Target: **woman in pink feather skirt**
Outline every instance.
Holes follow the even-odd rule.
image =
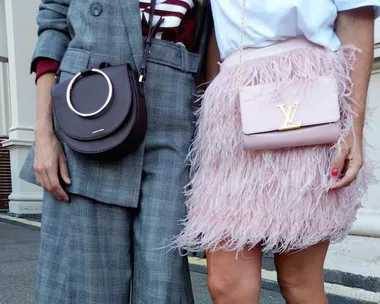
[[[197,131],[190,153],[192,176],[187,192],[188,215],[182,233],[175,240],[176,246],[189,251],[207,251],[209,287],[214,303],[250,304],[259,302],[262,252],[273,251],[281,291],[287,303],[316,304],[328,303],[323,286],[323,264],[330,243],[341,241],[347,234],[355,218],[362,197],[373,178],[370,161],[364,159],[365,146],[363,137],[367,92],[373,59],[374,19],[380,15],[380,0],[297,0],[293,1],[273,0],[211,0],[216,40],[211,39],[208,60],[210,69],[214,68],[220,54],[220,71],[207,88],[198,113]],[[319,107],[313,105],[312,96],[328,96],[337,104],[338,130],[334,142],[328,142],[335,134],[327,132],[286,139],[283,134],[293,134],[299,119],[298,131],[310,131],[306,123],[315,117],[317,128],[334,108],[329,100],[315,98]],[[310,96],[309,104],[302,99],[299,106],[292,99],[288,105],[277,105],[280,112],[260,112],[259,102],[281,95],[284,83],[296,84],[286,88],[292,96]],[[272,126],[278,115],[283,118],[286,131],[280,128],[274,131],[277,141],[271,141]],[[251,113],[239,94],[246,87],[264,86],[244,95],[252,104]],[[317,92],[309,91],[320,78],[333,79]],[[302,106],[315,109],[302,121]],[[272,92],[265,92],[265,85],[272,85]],[[246,134],[248,129],[256,131],[261,134]],[[329,127],[333,128],[333,121],[327,120]],[[309,145],[295,144],[304,141]]]

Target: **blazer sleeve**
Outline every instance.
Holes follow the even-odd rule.
[[[31,68],[31,72],[35,72],[37,59],[42,57],[54,60],[60,63],[71,39],[69,34],[67,22],[67,14],[70,3],[70,0],[41,0],[37,17],[38,31],[38,39],[32,59]]]

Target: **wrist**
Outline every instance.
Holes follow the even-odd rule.
[[[357,116],[359,117],[354,117],[353,122],[353,129],[356,135],[357,136],[361,136],[362,138],[364,131],[364,116]]]
[[[50,137],[54,135],[54,131],[52,123],[39,123],[41,124],[36,124],[35,129],[35,134],[36,138],[46,137]]]

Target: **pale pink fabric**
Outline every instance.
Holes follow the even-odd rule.
[[[269,54],[267,50],[258,50],[263,56],[252,58],[245,58],[242,81],[244,85],[257,84],[268,84],[280,81],[297,80],[301,81],[321,76],[335,76],[338,80],[337,87],[342,118],[339,137],[336,146],[326,145],[304,148],[281,149],[269,151],[245,151],[243,144],[242,128],[237,87],[237,65],[228,58],[222,65],[220,73],[207,89],[202,99],[202,105],[198,113],[197,131],[189,156],[191,163],[191,181],[186,191],[188,212],[183,231],[174,241],[176,247],[192,251],[224,249],[225,250],[241,250],[246,246],[251,248],[262,242],[263,251],[285,252],[302,249],[325,240],[336,242],[344,238],[354,220],[362,198],[372,177],[370,163],[367,162],[357,179],[350,187],[337,191],[328,191],[333,182],[331,174],[331,160],[344,142],[344,138],[352,128],[352,112],[349,99],[351,88],[349,73],[353,68],[355,60],[355,48],[346,46],[334,53],[313,45],[293,40],[295,47],[288,43],[291,48],[284,53]]]

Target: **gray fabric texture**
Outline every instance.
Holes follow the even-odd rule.
[[[131,298],[131,304],[194,304],[187,260],[175,251],[169,251],[162,245],[171,242],[170,236],[179,233],[180,228],[177,219],[183,215],[185,210],[178,203],[175,212],[168,213],[168,205],[176,204],[181,194],[173,187],[164,192],[165,182],[158,184],[154,180],[161,173],[151,171],[143,187],[141,208],[137,209],[128,208],[102,203],[73,194],[70,203],[58,202],[46,192],[44,196],[40,251],[38,260],[37,281],[35,304],[127,304]],[[158,196],[151,193],[152,188],[158,191]]]
[[[157,157],[159,161],[170,162],[172,157],[184,159],[178,166],[185,168],[185,159],[194,129],[193,107],[196,88],[196,75],[200,68],[201,55],[189,52],[184,47],[165,41],[155,39],[149,59],[147,81],[145,85],[145,93],[148,111],[148,131],[145,141],[136,152],[119,160],[106,162],[94,160],[75,152],[62,142],[68,163],[72,184],[65,187],[68,192],[80,195],[106,203],[129,207],[138,207],[145,152],[145,144],[163,153]],[[104,61],[114,65],[130,62],[135,67],[140,65],[143,44],[138,0],[124,1],[98,0],[95,11],[93,1],[73,0],[44,1],[41,5],[37,20],[39,24],[39,38],[33,58],[46,57],[61,61],[61,81],[69,79],[80,71],[97,66]],[[22,179],[36,184],[33,168],[34,156],[34,147],[33,145],[20,173]],[[57,137],[61,140],[59,127],[55,126]],[[171,151],[170,155],[164,151]],[[205,48],[201,46],[201,52]],[[167,172],[170,178],[171,173]]]
[[[55,132],[62,144],[67,159],[72,185],[64,187],[70,194],[70,204],[60,203],[45,192],[44,196],[40,251],[37,278],[36,304],[100,304],[129,303],[130,298],[133,304],[193,304],[193,299],[187,261],[175,251],[167,251],[173,237],[181,231],[180,221],[185,215],[183,189],[188,181],[188,167],[185,159],[194,130],[193,104],[195,100],[196,76],[199,71],[207,35],[202,35],[203,39],[199,46],[199,53],[191,53],[183,47],[167,41],[154,39],[148,65],[148,72],[145,91],[148,113],[148,131],[145,141],[136,152],[119,160],[97,161],[75,152],[63,142],[59,128],[55,125]],[[129,63],[135,68],[140,66],[142,54],[143,41],[138,0],[42,0],[37,19],[39,39],[33,56],[32,71],[38,58],[43,57],[60,61],[61,81],[69,79],[82,70],[95,67],[104,61],[113,65]],[[19,177],[37,185],[33,169],[34,150],[32,146]],[[207,21],[203,30],[207,31]]]

